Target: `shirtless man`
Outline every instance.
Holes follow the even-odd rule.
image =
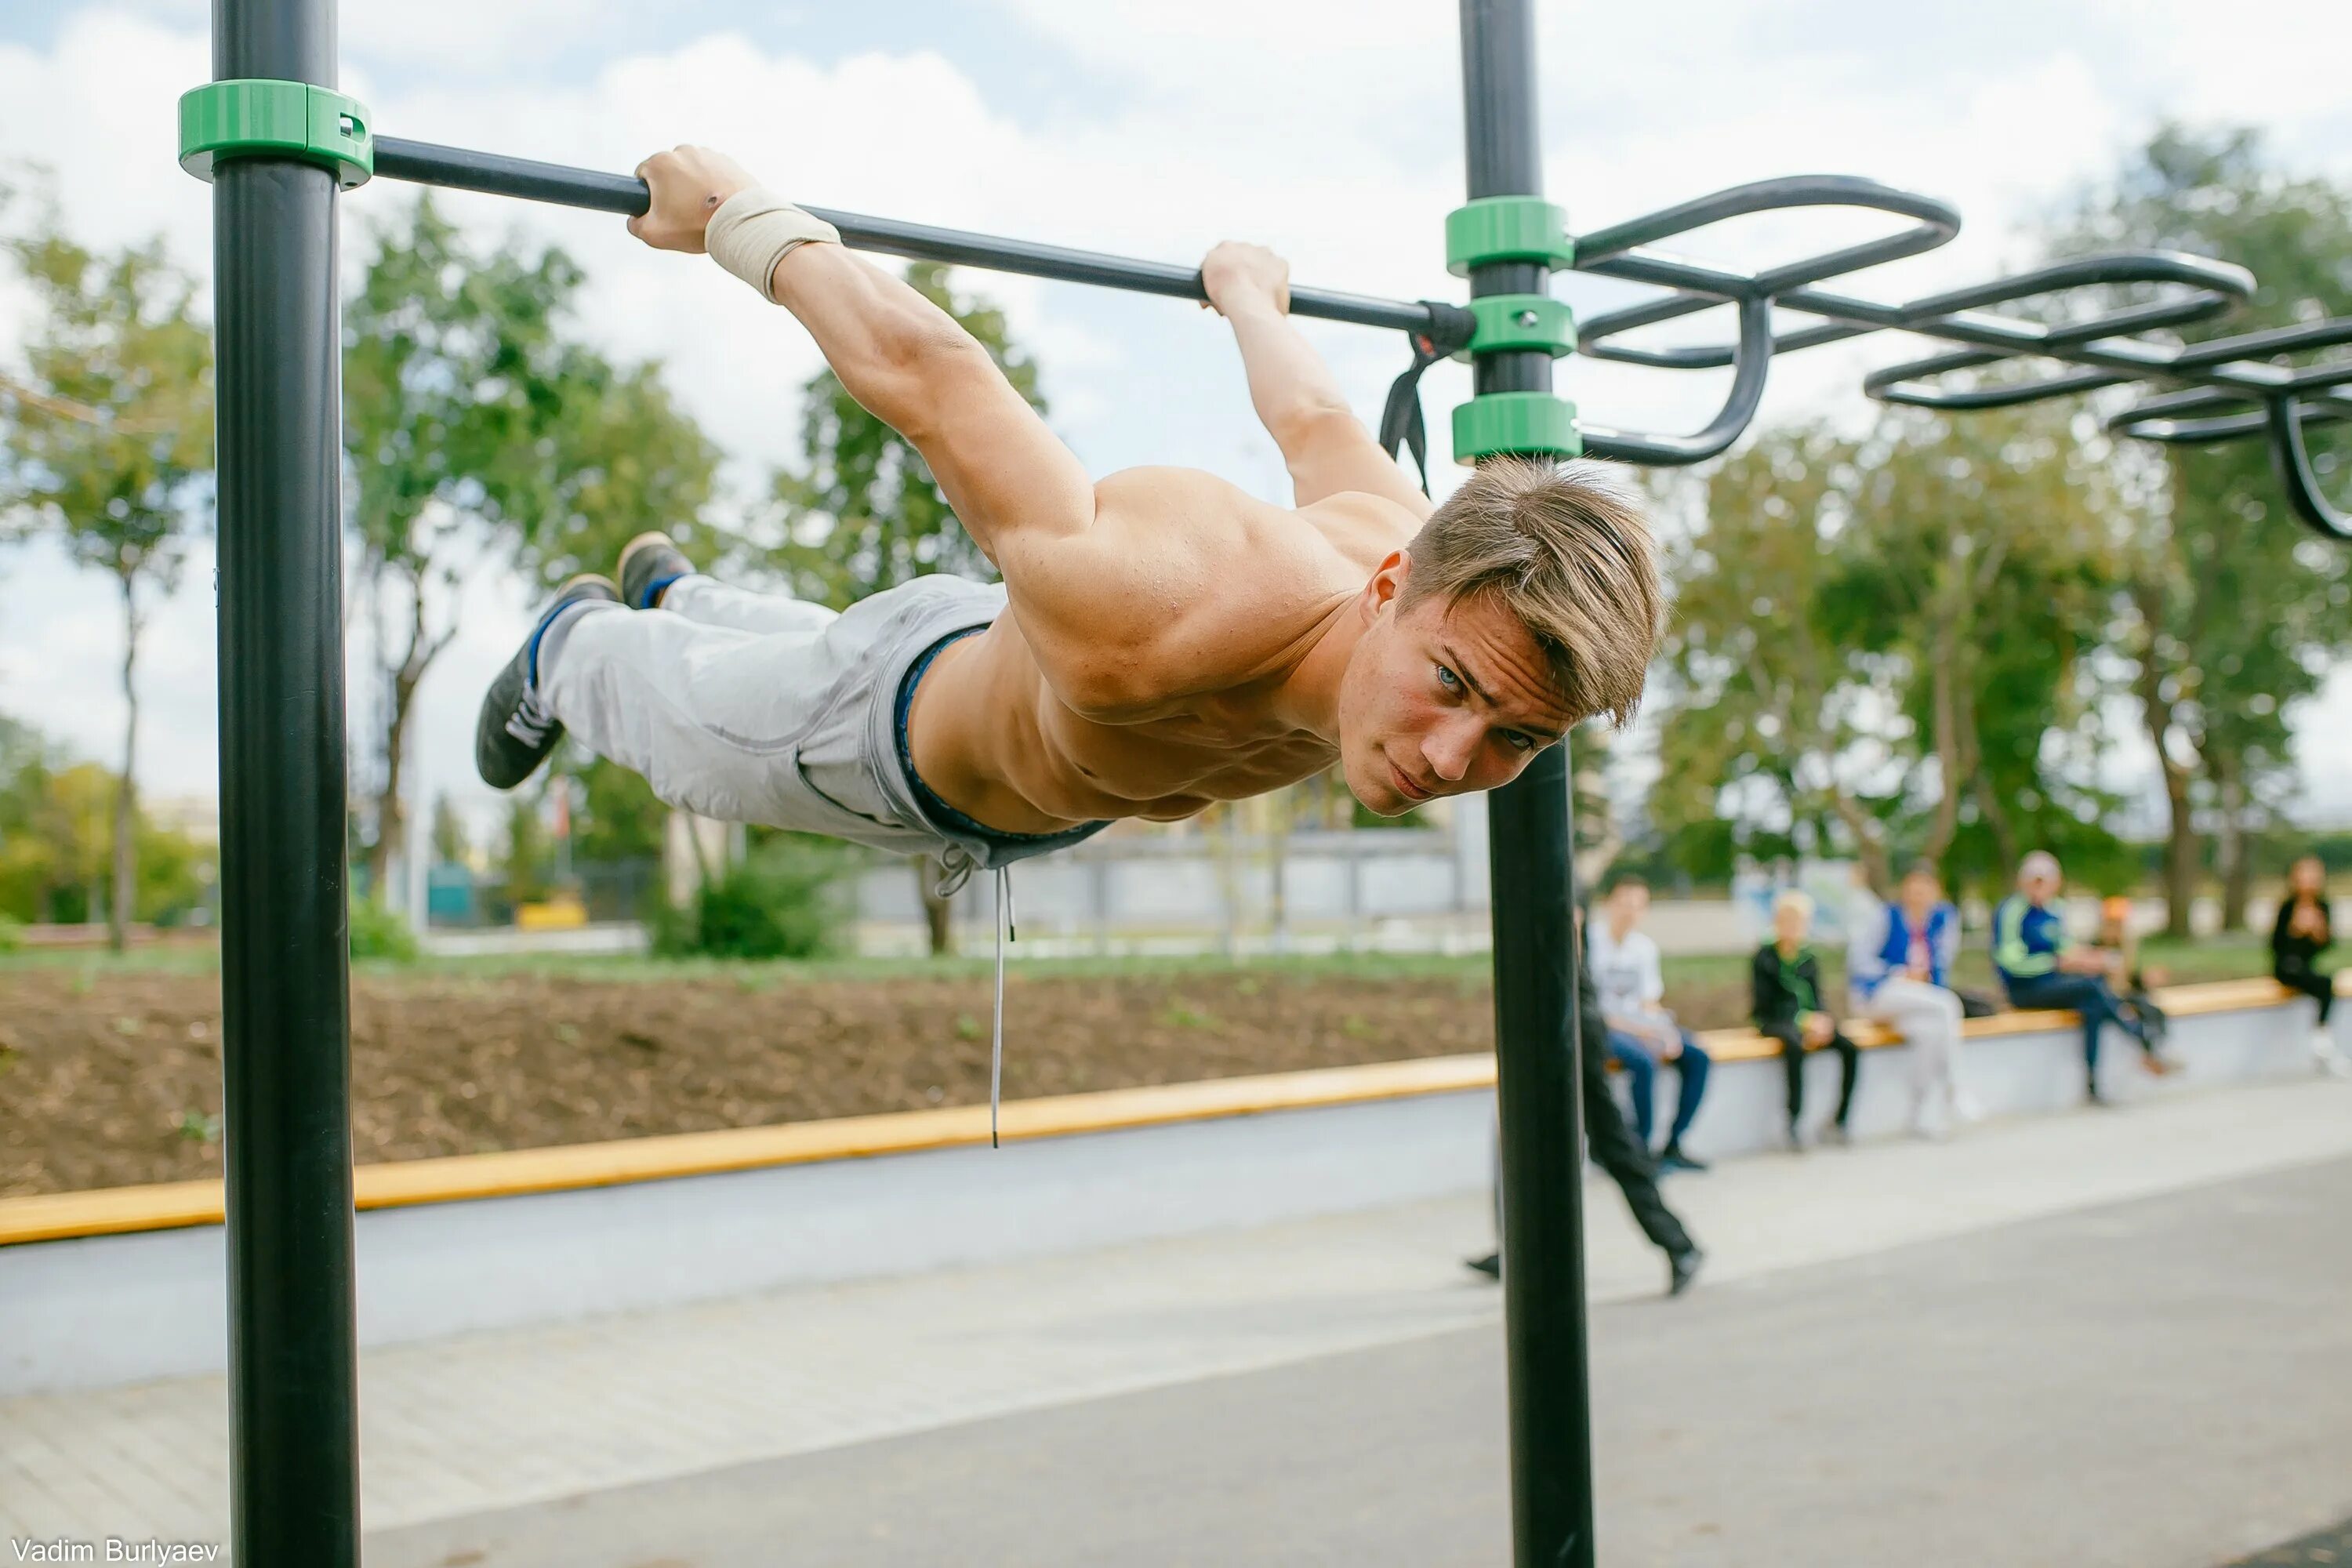
[[[1139,468],[1095,482],[958,324],[902,282],[840,246],[834,232],[712,151],[683,146],[640,165],[653,200],[630,230],[654,247],[709,255],[801,321],[850,394],[916,446],[1003,585],[933,574],[841,612],[716,584],[656,533],[632,542],[617,574],[571,581],[485,698],[477,741],[481,776],[501,789],[526,780],[567,729],[596,752],[643,773],[663,800],[708,816],[760,822],[940,858],[955,879],[1074,843],[1118,817],[1172,820],[1310,776],[1338,762],[1355,797],[1381,815],[1506,783],[1584,717],[1633,711],[1664,614],[1652,542],[1638,504],[1591,466],[1493,461],[1434,511],[1350,413],[1328,370],[1286,320],[1286,267],[1257,247],[1222,244],[1203,262],[1206,292],[1236,334],[1257,414],[1284,453],[1298,505],[1286,510],[1197,469]]]

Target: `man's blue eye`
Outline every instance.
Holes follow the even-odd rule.
[[[1439,664],[1437,670],[1441,684],[1449,691],[1461,689],[1460,678],[1447,667]]]
[[[1521,731],[1505,731],[1504,738],[1513,749],[1520,751],[1531,751],[1537,748],[1534,738]]]

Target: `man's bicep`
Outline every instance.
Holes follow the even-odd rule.
[[[1418,520],[1426,520],[1434,506],[1350,411],[1332,408],[1302,422],[1280,443],[1294,486],[1296,505],[1304,507],[1338,494],[1354,492],[1373,494],[1406,508]]]

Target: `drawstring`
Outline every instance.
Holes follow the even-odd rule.
[[[1000,1148],[999,1131],[1003,1050],[1005,945],[1016,938],[1008,865],[995,868],[996,904],[995,981],[991,1077],[991,1148]]]

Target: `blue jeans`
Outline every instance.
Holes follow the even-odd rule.
[[[2067,1009],[2080,1012],[2084,1029],[2084,1053],[2087,1073],[2095,1076],[2102,1026],[2112,1023],[2137,1041],[2144,1050],[2153,1051],[2153,1045],[2139,1023],[2120,1012],[2116,998],[2103,977],[2087,974],[2053,973],[2046,975],[2009,979],[2006,984],[2011,1003],[2021,1009]]]
[[[1650,1147],[1654,1121],[1654,1100],[1658,1061],[1639,1041],[1625,1032],[1611,1028],[1607,1034],[1606,1053],[1624,1069],[1631,1088],[1636,1134],[1644,1150]],[[1671,1063],[1678,1070],[1679,1087],[1676,1109],[1666,1146],[1675,1146],[1696,1116],[1704,1094],[1711,1060],[1688,1031],[1679,1031],[1683,1053]]]

